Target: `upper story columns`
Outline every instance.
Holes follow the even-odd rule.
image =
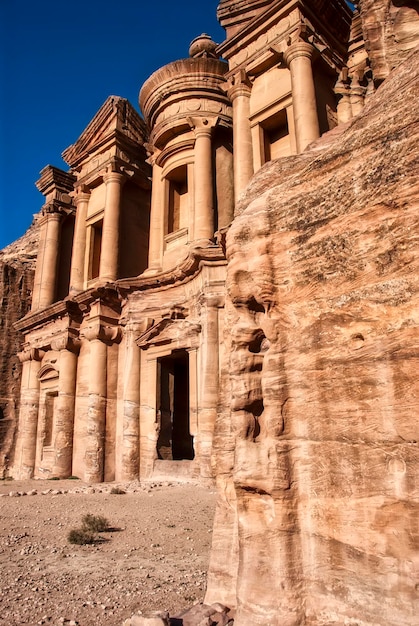
[[[194,172],[195,188],[194,201],[195,207],[194,240],[208,240],[212,238],[214,234],[214,195],[213,190],[214,186],[213,175],[212,150],[212,131],[217,123],[217,118],[191,118],[190,122],[194,130],[195,142],[194,150],[195,166]]]
[[[154,151],[152,145],[147,145],[150,151],[150,155],[148,161],[152,167],[152,186],[151,199],[150,222],[149,247],[148,267],[145,273],[157,273],[161,270],[162,264],[162,255],[163,249],[162,245],[164,234],[164,192],[162,178],[162,168],[157,162],[160,151],[156,149]]]
[[[291,73],[292,95],[297,152],[301,153],[309,144],[320,136],[320,131],[312,66],[312,60],[315,50],[311,44],[304,41],[298,41],[291,44],[286,50],[284,54],[284,59]]]
[[[233,144],[234,166],[234,179],[235,201],[246,187],[254,173],[253,160],[253,152],[250,119],[250,107],[251,83],[247,78],[245,72],[241,71],[236,74],[233,79],[233,83],[228,93],[233,105]]]
[[[59,254],[60,232],[61,214],[53,206],[44,209],[40,224],[41,229],[39,251],[35,272],[33,296],[32,301],[32,311],[45,308],[53,303],[55,298]]]
[[[121,197],[122,187],[125,181],[125,177],[122,173],[116,172],[109,169],[103,177],[106,188],[106,196],[103,222],[102,245],[100,260],[99,276],[99,280],[108,281],[115,281],[118,277],[118,260],[120,233],[119,225],[120,219]]]
[[[90,189],[86,186],[77,187],[73,200],[76,205],[76,217],[72,256],[70,279],[70,293],[78,292],[84,289],[84,272],[86,248],[86,222],[88,206],[90,195]]]
[[[73,187],[75,177],[52,166],[47,166],[42,170],[40,180],[36,183],[38,188],[45,196],[46,202],[42,209],[42,216],[40,222],[40,236],[39,249],[35,273],[32,303],[32,311],[46,308],[56,300],[56,293],[61,235],[61,223],[67,216],[72,214],[74,210],[70,193]]]

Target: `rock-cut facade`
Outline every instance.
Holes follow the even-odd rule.
[[[273,160],[299,154],[323,134],[358,114],[375,88],[362,33],[360,17],[344,0],[271,1],[267,0],[223,0],[218,7],[218,19],[226,31],[226,40],[218,46],[205,34],[192,41],[188,58],[172,62],[156,71],[141,88],[139,100],[143,117],[122,97],[110,96],[75,143],[63,152],[69,171],[46,165],[36,185],[45,198],[38,224],[40,235],[30,312],[16,324],[24,340],[19,356],[22,366],[20,401],[11,472],[16,478],[77,476],[89,482],[143,479],[161,476],[187,476],[210,482],[213,478],[212,453],[224,348],[224,306],[226,290],[226,233],[235,217],[238,201],[255,172]]]

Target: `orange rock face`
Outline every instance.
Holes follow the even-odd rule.
[[[301,156],[269,163],[254,178],[228,235],[227,252],[229,258],[225,376],[217,431],[219,500],[207,599],[238,606],[235,626],[282,626],[346,624],[377,626],[413,626],[417,621],[419,602],[419,503],[418,499],[419,319],[419,159],[419,51],[415,52],[383,83],[361,116],[323,137]]]
[[[39,229],[36,221],[21,238],[0,252],[0,477],[2,477],[12,455],[16,436],[21,366],[16,353],[21,349],[22,337],[14,327],[14,323],[29,311],[30,307],[34,271],[39,233]]]

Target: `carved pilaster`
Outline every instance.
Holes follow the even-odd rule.
[[[252,84],[245,72],[241,70],[234,75],[231,79],[228,95],[232,102],[233,108],[233,148],[234,170],[234,193],[236,202],[244,189],[245,189],[254,173],[252,140],[250,122],[250,100]]]
[[[84,271],[86,248],[86,222],[88,207],[90,196],[90,189],[84,185],[77,187],[73,196],[73,200],[76,206],[76,219],[72,254],[70,280],[70,293],[76,293],[80,291],[84,288]]]
[[[151,144],[146,144],[149,164],[152,166],[152,190],[151,201],[149,251],[148,268],[144,274],[154,274],[159,272],[162,267],[163,244],[164,232],[164,194],[162,178],[162,168],[157,162],[161,151]]]

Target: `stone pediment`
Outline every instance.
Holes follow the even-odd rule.
[[[240,29],[247,25],[250,21],[261,13],[268,6],[272,4],[273,0],[221,0],[217,9],[217,17],[223,27],[227,29],[227,35],[235,34]]]
[[[165,318],[152,325],[147,331],[140,335],[136,343],[140,348],[147,349],[153,346],[158,346],[173,343],[175,348],[184,348],[197,347],[199,334],[201,331],[201,324],[183,319],[177,319]]]
[[[90,154],[100,149],[103,145],[108,143],[118,136],[140,145],[144,144],[146,132],[144,122],[129,102],[128,100],[117,96],[110,96],[102,106],[75,143],[68,147],[62,154],[63,158],[71,167],[75,167]]]

